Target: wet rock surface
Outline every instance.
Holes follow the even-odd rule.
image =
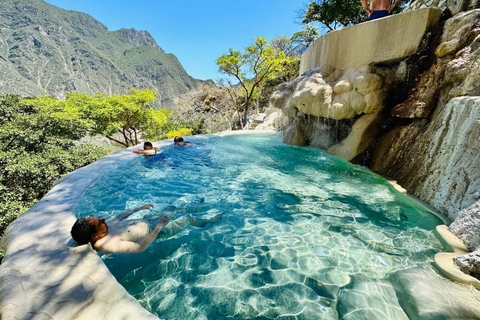
[[[395,77],[391,70],[366,66],[359,68],[344,71],[328,67],[315,69],[310,71],[288,83],[278,86],[271,96],[271,105],[282,110],[283,114],[289,118],[290,126],[285,130],[284,139],[285,143],[299,146],[308,145],[328,150],[328,152],[350,160],[367,149],[376,136],[380,124],[378,120],[381,112],[385,107],[385,101]]]
[[[401,61],[393,61],[345,70],[323,67],[311,70],[283,87],[278,87],[275,94],[282,99],[272,100],[272,105],[278,108],[291,120],[291,124],[284,133],[286,143],[298,145],[312,145],[318,135],[324,136],[328,129],[312,131],[316,127],[301,119],[308,115],[317,119],[350,119],[349,135],[338,135],[328,143],[314,145],[336,155],[367,165],[375,172],[395,179],[412,194],[424,201],[453,221],[458,218],[452,225],[452,232],[462,239],[473,252],[478,246],[479,230],[473,222],[474,212],[458,213],[463,209],[468,208],[480,200],[480,166],[478,154],[480,154],[480,12],[477,1],[432,0],[415,2],[410,6],[410,10],[435,6],[445,10],[442,20],[429,31],[431,39],[425,38],[419,52]],[[476,252],[456,258],[457,265],[470,274],[478,274],[480,261]],[[369,123],[359,124],[360,119],[375,114],[382,116]],[[332,125],[330,136],[336,131]],[[354,130],[355,126],[363,129]]]

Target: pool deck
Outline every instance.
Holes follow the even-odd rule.
[[[76,204],[84,192],[106,172],[139,155],[131,153],[137,146],[105,156],[93,164],[77,170],[61,178],[50,192],[29,210],[18,218],[8,229],[1,242],[6,253],[0,268],[0,318],[9,320],[29,319],[159,319],[154,315],[148,312],[117,281],[107,268],[100,257],[89,245],[77,246],[70,236],[70,229],[76,219],[75,214]],[[447,239],[448,244],[452,246],[454,253],[438,253],[435,260],[442,271],[457,275],[457,270],[442,266],[446,265],[455,268],[449,255],[458,255],[462,250],[461,244]],[[274,133],[273,131],[238,131],[220,133],[215,135]],[[168,140],[153,144],[160,148],[171,145],[172,141]],[[439,234],[447,234],[446,227],[439,227]],[[188,140],[201,141],[203,135]]]

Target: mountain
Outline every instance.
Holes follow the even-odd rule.
[[[204,81],[195,79],[188,75],[175,55],[165,53],[157,44],[149,32],[132,29],[125,29],[110,31],[104,25],[87,14],[60,9],[41,0],[0,0],[0,94],[17,94],[23,96],[35,96],[47,94],[63,99],[68,91],[83,92],[91,94],[98,92],[109,94],[126,94],[129,88],[146,89],[155,89],[158,95],[156,107],[173,107],[173,98],[196,87]]]

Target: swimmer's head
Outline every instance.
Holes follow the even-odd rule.
[[[90,242],[94,242],[104,236],[108,233],[108,227],[104,219],[100,219],[96,217],[92,216],[89,216],[77,219],[71,230],[71,236],[77,243],[81,245],[86,244]]]

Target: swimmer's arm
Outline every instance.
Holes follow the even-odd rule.
[[[369,14],[371,14],[373,11],[369,8],[367,0],[361,0],[361,3],[364,10]]]
[[[133,149],[133,153],[138,154],[150,155],[154,155],[156,153],[154,149],[148,150],[139,149],[135,149],[134,151]]]
[[[158,223],[154,230],[143,240],[139,243],[134,242],[130,241],[122,241],[117,238],[116,241],[108,242],[104,243],[101,247],[95,248],[99,252],[107,254],[133,253],[139,253],[145,251],[155,239],[164,226],[169,222],[169,217],[164,216]]]
[[[112,218],[120,221],[125,219],[127,218],[134,213],[139,211],[142,210],[149,209],[155,207],[151,204],[147,204],[147,205],[130,210],[116,216]]]

